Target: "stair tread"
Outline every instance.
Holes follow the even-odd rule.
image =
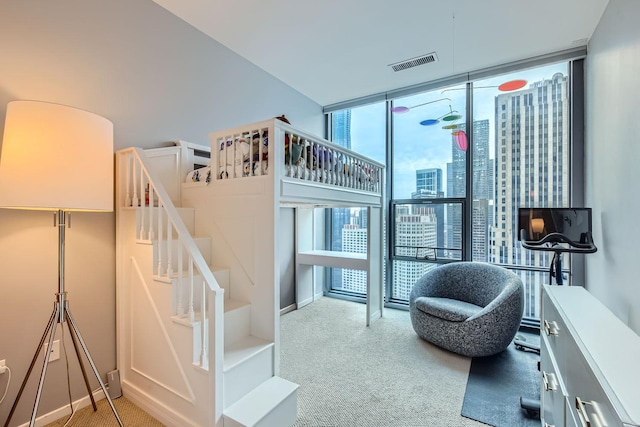
[[[210,236],[196,236],[192,235],[192,239],[195,241],[208,241],[212,239]],[[169,240],[173,243],[179,243],[181,239],[177,238],[167,239],[165,233],[164,229],[163,231],[163,237],[161,241],[165,243],[168,239]],[[147,239],[143,241],[150,241],[154,243],[158,242],[160,240],[154,237],[153,239],[149,240]],[[154,229],[154,236],[156,232]]]
[[[209,268],[212,273],[228,271],[230,269],[227,267],[207,264]],[[183,269],[183,277],[188,276],[189,269]],[[176,277],[177,279],[178,271],[174,271],[173,273],[174,277]],[[198,275],[199,274],[197,270],[195,268],[194,270],[194,275]]]
[[[239,423],[246,426],[254,426],[281,402],[297,390],[298,385],[275,375],[264,382],[228,408],[223,411],[225,417],[230,418]]]
[[[239,308],[242,308],[247,306],[250,305],[248,302],[239,300],[232,299],[228,299],[224,301],[224,312],[226,313],[235,310]]]
[[[238,340],[231,345],[225,348],[224,357],[224,365],[223,370],[227,371],[258,353],[268,348],[273,346],[273,342],[253,336],[248,336]]]
[[[173,280],[178,279],[179,275],[179,271],[174,270],[171,276],[161,275],[159,276],[154,274],[153,276],[154,280],[163,282],[168,283]],[[208,265],[210,271],[214,274],[221,272],[229,271],[228,267],[212,265]],[[182,269],[182,276],[185,280],[189,275],[189,269]],[[194,270],[194,277],[199,276],[199,272],[196,270]]]

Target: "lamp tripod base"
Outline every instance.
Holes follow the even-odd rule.
[[[3,427],[9,427],[9,423],[13,415],[48,335],[48,349],[52,348],[58,322],[62,328],[64,323],[68,323],[70,334],[83,377],[94,411],[97,411],[97,407],[89,382],[80,351],[82,350],[90,365],[94,374],[97,379],[104,394],[119,425],[123,427],[123,424],[93,361],[77,326],[70,312],[64,293],[58,293],[53,312],[49,320],[21,386],[5,423]],[[43,387],[50,356],[50,352],[46,352],[44,359],[43,367],[41,372],[29,426],[34,427],[36,419],[36,416]]]

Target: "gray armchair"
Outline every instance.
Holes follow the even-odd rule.
[[[421,338],[447,350],[469,357],[489,356],[500,352],[507,348],[513,339],[519,327],[523,311],[523,283],[516,274],[502,267],[478,262],[457,262],[438,267],[424,274],[415,284],[410,296],[410,316],[414,330]]]

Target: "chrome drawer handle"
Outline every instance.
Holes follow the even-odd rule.
[[[552,336],[550,335],[557,336],[558,334],[558,329],[557,325],[555,321],[551,322],[544,320],[543,324],[544,330],[547,335],[548,336]],[[551,325],[551,324],[553,323],[553,329]]]
[[[548,376],[554,374],[547,374],[547,373],[543,371],[542,374],[542,379],[545,391],[555,391],[556,389],[555,384],[552,384],[549,380]]]
[[[596,413],[592,414],[595,421],[595,426],[602,427],[608,427],[602,420],[604,419],[602,415],[596,402],[592,401],[583,401],[580,397],[576,396],[575,402],[577,411],[579,418],[582,427],[592,427],[592,423],[588,415],[586,410],[585,405],[592,405]]]
[[[544,427],[555,427],[555,425],[550,424],[546,422],[545,421]]]

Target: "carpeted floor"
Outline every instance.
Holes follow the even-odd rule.
[[[385,309],[383,318],[376,321],[369,327],[365,326],[366,305],[329,298],[322,298],[314,303],[281,316],[281,376],[300,385],[298,392],[298,420],[294,427],[478,427],[487,425],[461,415],[471,360],[442,350],[418,338],[411,326],[408,311]],[[98,411],[93,413],[91,405],[77,411],[67,426],[118,426],[105,398],[98,402]],[[161,423],[123,397],[112,400],[125,427],[163,427]],[[506,404],[494,395],[490,400],[497,410],[485,403],[488,413],[497,412]],[[68,417],[64,417],[44,427],[63,427]],[[506,353],[496,358],[499,363],[514,356]],[[495,386],[486,386],[478,395],[492,396],[487,391]],[[491,372],[498,368],[487,365],[483,370]],[[525,352],[515,357],[529,357]]]
[[[444,351],[418,338],[412,328],[408,311],[385,309],[383,318],[376,321],[369,327],[365,326],[365,305],[329,298],[322,298],[316,302],[281,317],[281,376],[300,385],[298,392],[298,420],[295,427],[475,427],[484,425],[460,415],[470,363],[470,359]]]
[[[111,409],[106,399],[102,399],[97,402],[98,411],[94,412],[91,405],[76,411],[68,424],[65,425],[68,427],[91,427],[95,426],[106,427],[112,426],[117,427],[119,426]],[[129,401],[123,396],[112,400],[121,420],[126,427],[163,427],[164,425]],[[63,427],[70,417],[66,416],[46,425],[45,427]]]

